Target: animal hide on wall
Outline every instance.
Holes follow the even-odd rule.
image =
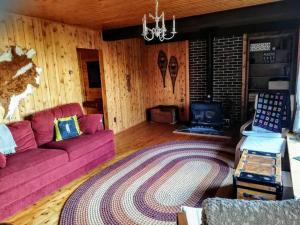
[[[5,119],[12,119],[13,115],[15,111],[18,107],[21,100],[26,98],[29,94],[33,93],[33,88],[39,87],[40,80],[40,76],[42,72],[42,69],[36,66],[32,59],[35,56],[36,52],[34,49],[23,49],[18,46],[11,46],[4,52],[0,53],[0,102],[3,107],[5,111]]]

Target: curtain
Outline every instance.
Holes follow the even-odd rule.
[[[295,133],[300,133],[300,70],[299,68],[297,79],[296,96],[296,111],[293,130]]]

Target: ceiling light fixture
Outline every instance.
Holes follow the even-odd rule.
[[[155,27],[151,29],[147,27],[146,14],[144,14],[144,16],[142,20],[143,22],[143,31],[142,35],[146,41],[150,41],[154,39],[154,37],[157,37],[161,42],[165,40],[169,40],[173,38],[177,32],[176,33],[175,24],[175,17],[173,14],[173,25],[171,33],[170,31],[171,36],[169,37],[167,37],[167,30],[165,24],[165,15],[163,11],[159,17],[158,14],[158,0],[156,0],[156,9],[155,16],[154,16],[150,13],[149,12],[149,17],[153,19],[155,22]],[[161,20],[161,27],[159,27],[160,23]]]

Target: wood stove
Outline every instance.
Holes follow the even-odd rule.
[[[218,129],[222,129],[225,123],[224,122],[224,114],[223,110],[222,103],[216,102],[195,102],[191,104],[191,117],[190,125],[193,127],[208,127]]]

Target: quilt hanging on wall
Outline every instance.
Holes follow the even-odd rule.
[[[36,66],[32,59],[35,56],[36,52],[34,49],[23,49],[18,46],[12,46],[7,48],[7,50],[0,53],[0,102],[5,111],[4,116],[7,119],[12,119],[15,111],[18,107],[21,100],[26,98],[29,94],[33,93],[34,87],[36,88],[39,87],[40,80],[40,76],[42,72],[42,69]]]

